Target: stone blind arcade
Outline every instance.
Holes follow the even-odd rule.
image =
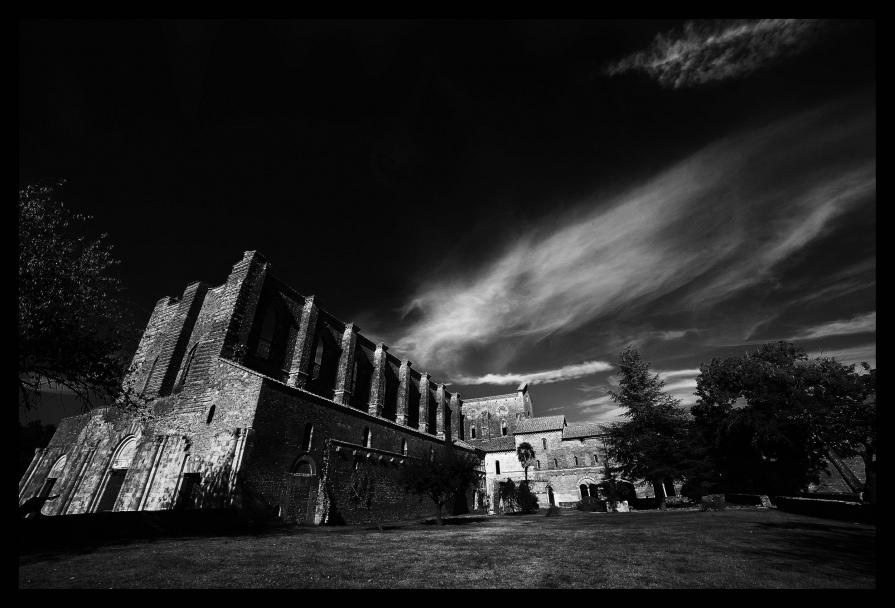
[[[466,510],[498,509],[497,484],[508,477],[521,480],[523,473],[514,452],[517,445],[527,440],[538,452],[538,465],[528,473],[542,505],[571,503],[594,491],[602,478],[600,431],[595,425],[568,425],[562,416],[534,417],[530,392],[524,383],[514,393],[464,400],[444,384],[364,337],[355,324],[341,322],[322,308],[314,296],[302,296],[273,276],[269,262],[260,254],[250,250],[235,264],[223,285],[192,282],[180,297],[158,300],[133,357],[133,371],[125,381],[151,399],[152,416],[146,419],[110,407],[63,419],[47,447],[37,451],[19,485],[19,503],[35,496],[57,496],[42,507],[45,515],[184,508],[268,507],[286,521],[320,524],[429,517],[432,507],[428,500],[405,492],[398,482],[398,471],[408,458],[426,458],[448,442],[480,459],[480,483],[465,499]],[[651,488],[640,487],[637,494],[651,494]]]

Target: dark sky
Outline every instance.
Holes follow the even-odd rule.
[[[874,22],[748,21],[676,21],[31,21],[19,23],[20,185],[46,178],[65,178],[64,198],[75,209],[94,215],[93,229],[108,232],[122,263],[121,276],[143,322],[160,296],[178,295],[191,280],[221,283],[244,250],[257,249],[269,258],[275,274],[303,294],[316,294],[326,308],[468,397],[512,391],[522,378],[531,381],[536,415],[564,413],[570,421],[607,420],[618,414],[607,396],[618,351],[635,343],[675,394],[690,404],[698,363],[772,339],[792,339],[814,354],[832,354],[846,362],[875,361],[876,233],[875,155],[876,29]]]

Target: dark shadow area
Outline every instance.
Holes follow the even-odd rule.
[[[872,524],[876,523],[876,512],[875,505],[834,500],[782,497],[778,496],[773,499],[778,509],[782,511],[816,517]]]
[[[799,521],[797,522],[761,523],[757,524],[763,528],[774,529],[810,530],[814,531],[831,532],[829,531],[846,532],[851,531],[850,528],[838,525],[817,523],[812,523]]]
[[[808,564],[826,567],[834,563],[840,568],[865,576],[876,569],[876,545],[875,530],[865,527],[849,527],[841,525],[799,521],[757,523],[758,529],[779,532],[774,537],[774,543],[764,542],[762,547],[748,551],[762,559],[774,558],[799,561]]]
[[[455,518],[449,517],[442,518],[443,525],[462,525],[472,523],[476,523],[488,520],[488,517],[459,517]],[[424,525],[436,525],[436,519],[428,519],[421,522]]]
[[[275,520],[247,519],[245,515],[233,509],[205,509],[198,510],[143,512],[110,512],[33,518],[19,520],[19,552],[21,556],[50,552],[55,553],[88,552],[105,545],[126,545],[134,542],[175,537],[231,536],[254,535],[283,532],[283,524]]]

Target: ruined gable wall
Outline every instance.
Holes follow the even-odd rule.
[[[46,504],[45,514],[84,513],[95,509],[103,491],[115,450],[128,437],[135,437],[137,447],[113,510],[150,510],[171,508],[175,498],[183,472],[197,472],[203,477],[199,493],[212,507],[219,497],[245,441],[247,429],[251,427],[261,377],[220,359],[212,383],[203,394],[178,394],[154,401],[154,418],[147,420],[113,408],[104,408],[85,415],[63,419],[40,462],[28,479],[21,496],[23,500],[37,493],[54,462],[65,453],[68,464],[52,491],[61,498]],[[215,407],[214,415],[208,420],[210,405]]]

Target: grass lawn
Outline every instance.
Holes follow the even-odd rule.
[[[381,532],[374,527],[298,528],[261,535],[198,537],[132,541],[83,549],[19,556],[19,588],[381,588],[406,587],[479,588],[499,587],[608,588],[876,588],[876,531],[874,526],[808,517],[771,510],[745,509],[720,512],[683,511],[619,513],[589,513],[564,510],[559,518],[536,515],[469,518],[464,523],[439,527],[417,523],[390,524]]]

